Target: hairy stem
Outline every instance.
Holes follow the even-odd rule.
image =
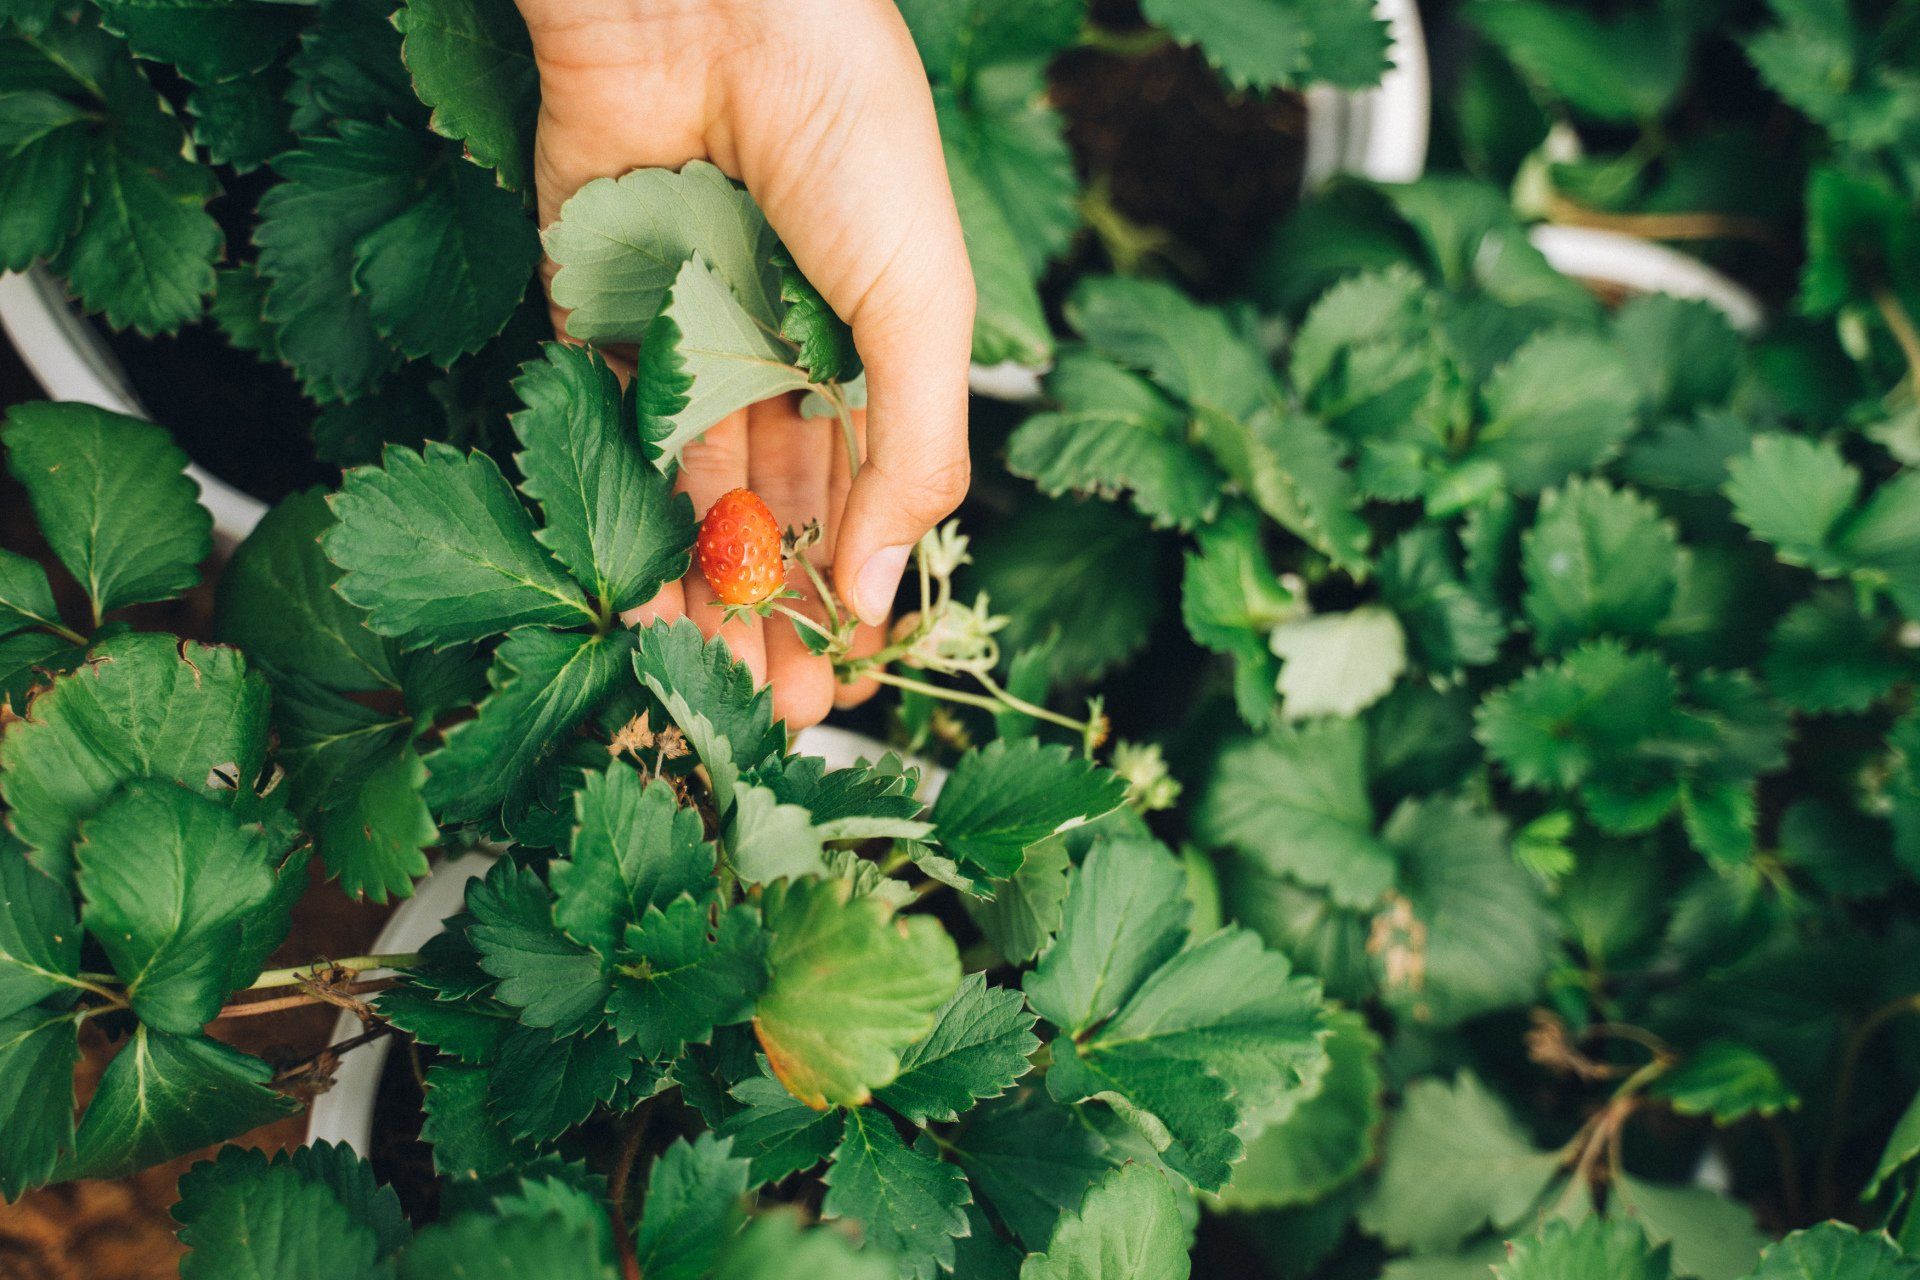
[[[880,683],[944,700],[980,708],[993,712],[1013,710],[1039,718],[1084,735],[1091,727],[1085,722],[1077,721],[1006,694],[986,676],[975,673],[976,678],[999,692],[997,697],[951,689],[881,669],[865,671],[865,676]]]
[[[226,1005],[216,1016],[217,1021],[276,1013],[317,1004],[332,1003],[320,995],[303,992],[297,995]],[[395,979],[384,978],[353,982],[336,988],[337,993],[343,995],[363,995],[387,989],[395,984]]]
[[[359,973],[380,969],[404,970],[419,965],[421,958],[420,953],[395,953],[353,956],[334,961],[320,961],[307,965],[264,971],[245,989],[258,990],[297,985],[302,982],[320,979],[335,971]]]

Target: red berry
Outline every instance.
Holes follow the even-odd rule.
[[[755,605],[776,593],[784,583],[780,528],[764,500],[747,488],[729,491],[714,502],[703,519],[695,545],[699,567],[720,603],[731,605]]]

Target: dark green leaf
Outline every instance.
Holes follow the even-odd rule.
[[[618,767],[589,775],[575,799],[576,823],[567,858],[554,860],[549,871],[556,900],[554,918],[568,934],[608,958],[616,952],[627,926],[639,921],[649,906],[663,908],[685,893],[701,898],[714,888],[715,850],[703,838],[704,829],[697,810],[680,805],[674,788],[663,780],[647,781],[634,770]]]
[[[732,1154],[729,1141],[704,1133],[696,1142],[676,1141],[655,1160],[648,1178],[644,1212],[635,1234],[635,1250],[642,1273],[651,1280],[700,1280],[710,1274],[721,1252],[743,1221],[742,1201],[748,1186],[748,1161]]]
[[[916,1280],[933,1280],[940,1268],[951,1269],[954,1261],[953,1238],[968,1230],[963,1208],[972,1198],[961,1169],[941,1160],[932,1141],[924,1138],[910,1148],[901,1140],[892,1121],[875,1108],[857,1107],[848,1113],[845,1132],[824,1179],[829,1187],[821,1211],[826,1220],[847,1219],[858,1224],[864,1238],[896,1259],[903,1276]]]
[[[1121,806],[1126,784],[1117,775],[1073,754],[1065,747],[1029,739],[1012,742],[998,741],[962,756],[940,793],[931,813],[939,843],[961,864],[995,878],[1011,877],[1019,868],[1026,850],[1069,822],[1095,820]]]
[[[880,1101],[919,1125],[931,1120],[953,1121],[981,1100],[1001,1095],[1030,1070],[1028,1059],[1041,1043],[1030,1031],[1036,1020],[1017,989],[988,987],[982,974],[965,977],[957,991],[936,1014],[933,1030],[902,1053],[900,1073],[892,1083],[876,1091]]]
[[[562,1033],[590,1030],[600,1024],[609,986],[597,955],[564,936],[554,921],[552,894],[534,872],[517,868],[510,858],[501,858],[483,879],[469,883],[466,899],[473,921],[467,933],[479,953],[481,968],[499,980],[498,998],[519,1008],[521,1020],[530,1026],[558,1028]]]
[[[717,1027],[742,1022],[753,1016],[755,1000],[767,983],[767,938],[751,905],[737,905],[723,911],[717,923],[710,925],[708,901],[684,896],[662,907],[649,905],[640,919],[627,927],[606,1009],[616,1031],[644,1057],[663,1061],[677,1056],[687,1043],[706,1043]]]
[[[403,36],[402,53],[417,95],[432,109],[431,126],[437,133],[462,142],[472,161],[497,170],[501,185],[516,191],[530,190],[534,123],[538,107],[538,78],[526,25],[510,0],[409,0],[393,19]]]

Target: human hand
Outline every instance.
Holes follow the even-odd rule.
[[[831,566],[836,591],[865,623],[855,651],[874,649],[914,543],[958,505],[968,485],[966,380],[975,299],[970,269],[946,173],[928,84],[912,40],[892,0],[521,0],[542,82],[534,171],[543,228],[582,184],[599,177],[705,159],[746,185],[804,274],[851,327],[866,370],[870,411],[858,418],[866,459],[854,478],[832,419],[802,419],[794,395],[764,402],[720,422],[683,452],[679,482],[701,514],[721,494],[744,485],[760,493],[784,527],[820,520],[827,538],[809,553]],[[721,633],[758,678],[772,681],[776,712],[797,729],[870,692],[872,686],[837,689],[829,661],[809,654],[789,622],[746,617],[725,621],[697,567],[629,617],[630,622],[690,615],[707,635]],[[819,612],[802,574],[791,584]]]

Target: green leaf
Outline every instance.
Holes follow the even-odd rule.
[[[1616,1203],[1609,1210],[1629,1216],[1639,1223],[1652,1243],[1671,1245],[1675,1274],[1702,1280],[1740,1280],[1751,1275],[1770,1237],[1756,1228],[1750,1207],[1705,1187],[1652,1185],[1628,1175],[1615,1184]]]
[[[239,824],[231,808],[164,781],[135,780],[83,821],[75,850],[77,884],[86,904],[81,915],[89,933],[100,943],[141,1021],[157,1030],[189,1035],[214,1017],[231,990],[247,985],[257,974],[233,969],[246,927],[274,898],[278,866],[262,830]]]
[[[315,19],[289,63],[296,76],[293,94],[295,131],[306,137],[335,129],[337,120],[379,125],[390,118],[423,131],[428,113],[413,92],[402,57],[402,37],[389,20],[393,12],[387,0],[321,0]]]
[[[1538,879],[1513,859],[1503,818],[1466,800],[1431,797],[1401,804],[1381,833],[1400,861],[1399,888],[1405,908],[1392,900],[1375,924],[1369,947],[1381,969],[1383,994],[1388,1003],[1417,1020],[1449,1025],[1492,1010],[1525,1003],[1539,993],[1554,954],[1555,924],[1540,894]],[[1403,934],[1399,918],[1403,910],[1415,926]]]
[[[187,459],[162,427],[83,404],[38,402],[14,406],[0,435],[7,449],[10,470],[23,487],[49,545],[86,591],[94,606],[94,620],[125,605],[167,599],[198,583],[200,562],[211,553],[211,516],[199,504],[196,484],[183,474]]]
[[[1236,483],[1246,490],[1263,512],[1357,578],[1368,573],[1367,550],[1371,530],[1356,510],[1361,500],[1351,472],[1345,465],[1343,445],[1331,433],[1307,417],[1263,411],[1246,423],[1205,412],[1198,421],[1202,439]]]
[[[835,313],[782,247],[772,258],[780,273],[780,298],[786,305],[779,333],[798,348],[797,363],[814,383],[849,382],[861,375],[862,365],[850,326]]]
[[[1326,1069],[1325,1010],[1317,981],[1293,976],[1285,956],[1265,949],[1255,933],[1231,925],[1180,951],[1144,980],[1112,1017],[1092,1033],[1053,1042],[1056,1056],[1047,1078],[1048,1091],[1063,1102],[1103,1099],[1139,1131],[1170,1165],[1203,1189],[1220,1190],[1244,1148],[1235,1130],[1251,1116],[1282,1103]]]
[[[397,687],[394,658],[388,643],[365,626],[365,615],[332,589],[341,574],[322,554],[319,541],[335,524],[320,489],[295,494],[271,509],[235,551],[221,576],[216,597],[216,633],[276,672],[305,676],[335,691],[366,691]]]
[[[348,471],[331,505],[338,524],[321,539],[327,556],[344,571],[335,587],[345,599],[367,611],[367,625],[379,633],[403,638],[409,645],[442,648],[530,625],[572,626],[595,620],[580,592],[535,539],[531,519],[496,464],[482,452],[464,454],[445,444],[429,441],[423,453],[397,446],[386,449],[381,465]]]
[[[0,1019],[8,1019],[55,995],[78,992],[71,980],[79,973],[81,938],[71,894],[32,867],[21,846],[0,831]]]
[[[687,258],[673,279],[660,312],[641,336],[641,347],[655,346],[636,377],[642,409],[640,429],[651,450],[664,460],[679,461],[683,448],[729,414],[785,392],[807,390],[811,385],[807,373],[794,364],[797,354],[772,325],[747,306],[713,264],[698,252]],[[578,338],[581,312],[575,311],[568,320],[569,332]]]
[[[1763,668],[1769,689],[1792,709],[1810,712],[1861,712],[1887,695],[1910,671],[1909,663],[1889,645],[1884,626],[1878,619],[1862,615],[1852,594],[1841,588],[1828,588],[1799,603],[1783,616],[1770,633]]]
[[[743,1022],[753,1016],[755,1000],[767,984],[767,937],[759,926],[758,914],[749,905],[727,907],[711,925],[707,901],[684,896],[662,907],[649,905],[640,920],[628,926],[606,1010],[616,1031],[644,1057],[662,1061],[676,1057],[687,1043],[707,1043],[716,1027]]]
[[[425,850],[440,842],[440,832],[421,794],[429,773],[412,746],[403,746],[369,772],[353,792],[312,819],[313,832],[330,874],[338,878],[341,891],[350,897],[385,902],[390,895],[401,899],[411,894],[414,883],[430,871]]]
[[[1690,43],[1668,11],[1628,11],[1610,20],[1586,12],[1528,0],[1482,0],[1470,7],[1470,21],[1494,40],[1523,71],[1577,111],[1597,119],[1629,123],[1647,121],[1660,115],[1685,81]]]
[[[1168,1181],[1146,1165],[1128,1164],[1112,1170],[1089,1190],[1079,1209],[1062,1214],[1044,1253],[1032,1255],[1023,1262],[1019,1280],[1185,1280],[1190,1273],[1186,1234],[1177,1202]]]
[[[1742,340],[1722,310],[1707,301],[1657,293],[1630,297],[1613,316],[1613,335],[1641,382],[1643,410],[1649,417],[1684,416],[1721,405],[1732,391],[1742,360]]]
[[[977,1192],[1028,1250],[1044,1249],[1061,1214],[1079,1209],[1087,1188],[1110,1168],[1107,1144],[1074,1110],[1053,1101],[1043,1090],[1031,1088],[978,1108],[967,1116],[965,1126],[951,1141],[951,1155],[967,1172]]]
[[[665,1079],[660,1073],[637,1063],[612,1030],[604,1027],[584,1034],[550,1034],[542,1029],[522,1026],[510,1033],[491,1072],[489,1113],[498,1116],[511,1136],[543,1144],[557,1140],[565,1131],[587,1120],[597,1108],[620,1095],[636,1101],[652,1094]]]
[[[247,672],[236,650],[200,645],[161,634],[127,633],[98,644],[82,667],[58,679],[33,702],[33,718],[10,726],[0,740],[0,793],[10,807],[9,822],[40,869],[63,885],[71,880],[73,843],[79,825],[130,779],[156,777],[225,801],[249,794],[261,771],[266,749],[268,695],[263,679]]]
[[[1189,635],[1201,646],[1233,658],[1235,700],[1243,720],[1257,728],[1268,724],[1277,708],[1278,663],[1267,640],[1274,626],[1296,615],[1302,607],[1273,570],[1266,557],[1260,520],[1249,509],[1230,507],[1214,525],[1200,531],[1198,551],[1187,553],[1181,589],[1182,617]]]
[[[353,251],[352,288],[365,296],[374,330],[404,355],[447,368],[460,356],[475,352],[503,330],[523,297],[541,256],[539,238],[519,199],[494,183],[489,174],[442,149],[420,178],[408,207],[359,236]]]
[[[204,207],[220,190],[211,172],[174,152],[116,144],[95,148],[86,177],[85,208],[79,234],[70,240],[53,264],[74,292],[90,307],[100,311],[112,327],[148,334],[170,331],[199,317],[216,281],[213,264],[223,244],[219,226]]]
[[[931,1120],[954,1121],[982,1100],[1002,1095],[1030,1070],[1029,1058],[1041,1043],[1031,1032],[1035,1019],[1018,989],[988,987],[983,974],[971,974],[937,1013],[933,1029],[901,1054],[900,1073],[892,1083],[876,1091],[879,1100],[917,1125]]]
[[[1842,567],[1831,548],[1844,518],[1852,511],[1860,490],[1860,474],[1842,458],[1834,444],[1781,434],[1757,436],[1749,453],[1730,461],[1726,495],[1733,504],[1735,517],[1759,538],[1772,544],[1783,561],[1830,573]]]
[[[1271,632],[1269,646],[1282,663],[1277,683],[1286,719],[1297,720],[1320,716],[1353,717],[1386,694],[1406,668],[1405,634],[1396,615],[1381,606],[1364,606],[1349,611],[1317,614],[1282,623]]]
[[[1366,731],[1360,721],[1331,719],[1277,729],[1264,736],[1233,743],[1222,752],[1195,814],[1196,832],[1209,844],[1233,847],[1272,872],[1288,874],[1310,885],[1323,886],[1343,906],[1368,907],[1379,901],[1395,879],[1393,856],[1374,835],[1374,812],[1367,792]]]
[[[59,625],[59,616],[45,572],[38,564],[22,555],[0,548],[0,636],[28,627]]]
[[[1537,1151],[1503,1102],[1464,1070],[1450,1084],[1436,1078],[1417,1079],[1407,1088],[1401,1110],[1387,1134],[1381,1177],[1358,1211],[1360,1224],[1392,1247],[1426,1253],[1455,1249],[1487,1224],[1504,1231],[1521,1223],[1555,1175],[1560,1161],[1552,1152]]]
[[[644,1212],[635,1234],[635,1251],[642,1274],[652,1280],[701,1280],[712,1273],[717,1259],[745,1218],[742,1202],[748,1187],[748,1161],[732,1154],[728,1140],[704,1133],[695,1141],[677,1140],[655,1159],[648,1180]]]
[[[1611,642],[1594,642],[1573,650],[1562,660],[1536,668],[1483,701],[1476,712],[1476,736],[1519,786],[1534,789],[1575,787],[1599,766],[1615,761],[1649,737],[1669,730],[1676,715],[1677,688],[1673,671],[1654,653],[1632,653]]]
[[[825,873],[824,832],[814,825],[806,808],[779,802],[773,790],[756,784],[736,787],[724,840],[727,858],[735,873],[747,883],[764,883],[773,879]]]
[[[997,741],[961,756],[931,811],[939,843],[964,868],[976,868],[989,877],[1006,878],[1018,871],[1027,849],[1070,822],[1092,821],[1118,808],[1125,798],[1125,780],[1060,746],[1026,739],[1013,742]]]
[[[1920,1093],[1899,1116],[1871,1179],[1861,1193],[1863,1201],[1870,1201],[1876,1198],[1889,1179],[1920,1155]]]
[[[544,347],[545,361],[527,364],[513,386],[525,408],[510,419],[525,449],[515,458],[523,476],[522,491],[540,503],[547,525],[534,536],[604,605],[617,613],[646,602],[666,583],[677,579],[688,570],[695,526],[691,502],[642,456],[632,424],[625,419],[619,386],[607,364],[590,351],[555,343]]]
[[[1145,0],[1143,15],[1184,43],[1197,45],[1235,88],[1297,87],[1311,80],[1324,80],[1353,89],[1373,84],[1386,68],[1389,42],[1386,28],[1366,5],[1347,0],[1324,6],[1294,3],[1290,0],[1198,0],[1186,4],[1169,0]]]
[[[988,67],[1048,57],[1071,45],[1079,32],[1085,9],[1085,0],[944,0],[903,0],[899,7],[934,82],[957,85],[968,83],[976,73]]]
[[[1640,1228],[1627,1221],[1589,1218],[1575,1226],[1560,1218],[1546,1222],[1537,1236],[1520,1238],[1510,1243],[1508,1260],[1493,1269],[1498,1280],[1671,1280],[1674,1274],[1667,1247],[1650,1245]]]
[[[1629,490],[1618,490],[1599,479],[1577,479],[1543,495],[1534,526],[1522,538],[1522,567],[1526,582],[1525,611],[1534,628],[1536,649],[1550,653],[1599,636],[1649,640],[1671,612],[1678,584],[1680,560],[1678,533],[1652,503]]]
[[[1071,492],[1111,498],[1130,491],[1134,506],[1158,527],[1190,528],[1213,519],[1225,478],[1211,460],[1188,440],[1188,416],[1144,379],[1082,348],[1065,351],[1047,379],[1047,393],[1061,408],[1029,417],[1008,440],[1007,466],[1016,474],[1033,479],[1041,491],[1055,497]]]
[[[676,792],[666,780],[647,780],[634,770],[616,767],[604,773],[590,773],[575,798],[575,826],[567,858],[553,861],[549,873],[556,899],[554,919],[569,935],[608,958],[616,952],[628,925],[639,922],[649,906],[663,908],[685,893],[700,897],[715,888],[715,850],[703,837],[704,829],[697,809],[680,806]]]
[[[1665,1099],[1678,1114],[1710,1116],[1718,1126],[1726,1126],[1750,1115],[1769,1116],[1799,1107],[1800,1100],[1769,1060],[1750,1047],[1725,1041],[1711,1041],[1689,1057],[1657,1081],[1650,1093]]]
[[[1232,328],[1223,312],[1197,304],[1170,284],[1122,277],[1090,277],[1080,282],[1066,304],[1067,320],[1095,351],[1120,365],[1141,370],[1164,390],[1195,407],[1210,409],[1228,418],[1245,419],[1263,407],[1270,392],[1271,378],[1261,353]]]
[[[197,86],[188,97],[187,110],[192,119],[193,140],[217,164],[229,166],[240,174],[252,173],[295,144],[290,127],[291,108],[286,99],[292,78],[283,65],[275,65],[262,73],[215,84]],[[234,269],[217,270],[216,294],[211,309],[217,320],[223,310],[221,292],[230,290],[228,280]],[[253,270],[241,268],[248,277],[258,279]],[[253,299],[257,319],[261,296]],[[260,343],[246,349],[261,350]]]
[[[1354,1178],[1373,1156],[1374,1134],[1382,1115],[1383,1078],[1380,1041],[1360,1014],[1342,1009],[1329,1018],[1331,1033],[1326,1042],[1329,1066],[1315,1088],[1260,1119],[1261,1129],[1248,1143],[1246,1156],[1218,1198],[1219,1206],[1240,1210],[1267,1210],[1312,1203]]]
[[[484,1066],[494,1062],[506,1035],[517,1022],[516,1011],[490,998],[462,1001],[442,999],[438,994],[421,986],[405,985],[384,990],[378,997],[377,1008],[382,1017],[421,1044],[429,1046],[450,1058],[469,1065]]]
[[[228,0],[102,0],[103,25],[126,39],[132,50],[141,58],[172,63],[183,76],[197,85],[246,77],[265,69],[300,30],[305,15],[277,4]]]
[[[424,796],[444,822],[488,819],[502,807],[523,804],[538,769],[571,731],[590,715],[625,674],[633,644],[630,633],[618,630],[602,635],[551,632],[534,626],[512,632],[498,647],[488,677],[493,690],[479,706],[477,715],[446,733],[442,747],[426,759],[429,775]]]
[[[536,873],[516,867],[510,858],[501,858],[483,879],[469,883],[465,901],[474,921],[467,934],[479,953],[480,967],[499,980],[498,998],[520,1009],[520,1019],[529,1026],[558,1028],[562,1033],[589,1030],[599,1025],[610,985],[597,955],[564,936],[554,922],[552,897]]]
[[[874,897],[853,897],[849,881],[804,879],[769,884],[762,897],[763,923],[774,938],[768,956],[771,979],[758,1004],[754,1029],[778,1079],[800,1100],[819,1110],[829,1103],[856,1107],[901,1073],[901,1055],[933,1026],[936,1013],[958,986],[960,972],[955,945],[935,919],[919,916],[894,919],[886,906]]]
[[[561,1214],[496,1216],[469,1214],[422,1228],[412,1245],[400,1254],[395,1272],[397,1280],[451,1280],[456,1277],[512,1276],[519,1280],[614,1280],[619,1271],[603,1255],[597,1236],[603,1228],[600,1222],[582,1222]]]
[[[1572,332],[1545,332],[1532,338],[1491,374],[1483,390],[1487,419],[1477,432],[1473,455],[1500,464],[1514,493],[1529,495],[1559,484],[1612,458],[1635,428],[1640,391],[1635,376],[1615,347],[1600,337]]]
[[[780,1082],[767,1075],[753,1075],[734,1087],[730,1096],[745,1106],[722,1122],[719,1133],[733,1142],[735,1151],[750,1159],[750,1183],[756,1187],[779,1181],[790,1174],[813,1168],[831,1152],[841,1139],[846,1113],[838,1109],[817,1110],[795,1098]]]
[[[74,1141],[74,1070],[79,1058],[75,1015],[43,1008],[27,1008],[0,1019],[0,1126],[8,1136],[5,1144],[0,1144],[0,1198],[11,1201],[52,1179],[60,1163],[70,1155]]]
[[[899,1280],[898,1263],[880,1251],[859,1250],[844,1232],[824,1227],[805,1229],[798,1210],[780,1209],[756,1216],[752,1224],[727,1247],[715,1274],[731,1280],[788,1280],[795,1275],[832,1277],[836,1280]]]
[[[1432,674],[1451,674],[1466,666],[1479,666],[1495,660],[1509,627],[1498,611],[1477,595],[1462,577],[1458,558],[1444,530],[1428,526],[1409,530],[1383,551],[1379,566],[1382,599],[1400,619],[1414,658]]]
[[[936,99],[947,173],[963,232],[976,289],[976,302],[971,349],[973,360],[990,365],[1010,361],[1032,365],[1044,363],[1052,351],[1052,337],[1027,254],[1010,219],[1010,210],[987,184],[967,146],[965,114],[947,93],[939,93]]]
[[[690,258],[698,255],[706,264],[702,274],[749,317],[777,333],[781,316],[779,274],[771,262],[776,240],[748,193],[706,161],[692,161],[679,170],[643,169],[586,183],[562,206],[560,219],[544,231],[548,254],[560,268],[551,285],[555,304],[570,309],[566,327],[573,338],[596,344],[640,341],[662,310]]]
[[[36,194],[33,200],[10,200],[0,207],[0,267],[22,271],[37,259],[52,258],[81,224],[84,208],[89,142],[88,130],[76,125],[50,132],[9,155],[0,147],[0,181],[9,191],[30,190]]]
[[[696,714],[707,722],[715,741],[728,753],[727,763],[739,770],[751,770],[786,748],[785,726],[773,720],[771,695],[719,636],[708,640],[691,620],[683,619],[670,623],[654,623],[638,630],[633,667],[642,682],[663,702],[683,730],[693,731],[686,721]],[[694,745],[710,769],[717,763],[697,740]]]
[[[963,1172],[956,1166],[942,1161],[930,1138],[923,1138],[910,1148],[901,1140],[892,1121],[876,1109],[861,1106],[849,1112],[843,1137],[824,1176],[828,1189],[820,1210],[826,1220],[846,1219],[858,1224],[864,1240],[896,1258],[902,1275],[917,1280],[933,1280],[940,1268],[951,1270],[954,1262],[953,1237],[967,1233],[967,1218],[962,1208],[972,1200]]]
[[[1028,849],[1020,870],[1007,880],[994,882],[991,901],[965,896],[964,907],[1007,963],[1021,965],[1032,959],[1048,944],[1060,926],[1068,882],[1069,857],[1063,842],[1045,841]]]
[[[503,1173],[535,1157],[533,1145],[508,1131],[507,1120],[492,1104],[488,1069],[439,1063],[428,1068],[423,1102],[424,1118],[420,1138],[432,1148],[433,1168],[444,1178],[457,1182],[475,1181]]]
[[[109,1064],[79,1126],[73,1159],[59,1168],[61,1178],[115,1178],[235,1136],[298,1111],[296,1101],[267,1087],[272,1074],[266,1063],[204,1037],[167,1034],[142,1025]]]
[[[181,1264],[182,1280],[213,1280],[240,1275],[281,1276],[325,1274],[340,1266],[359,1273],[371,1272],[383,1249],[373,1226],[360,1220],[328,1182],[308,1175],[282,1153],[270,1161],[258,1150],[230,1147],[222,1150],[215,1161],[198,1163],[179,1180],[180,1200],[172,1212],[181,1223],[180,1240],[190,1251]],[[397,1200],[389,1188],[383,1194],[393,1214],[400,1213]]]
[[[1157,842],[1144,839],[1114,839],[1097,844],[1070,877],[1061,929],[1022,982],[1032,1008],[1057,1028],[1077,1034],[1110,1017],[1185,941],[1189,905],[1184,893],[1185,871]]]
[[[514,191],[530,190],[534,123],[538,105],[538,78],[526,25],[510,0],[409,0],[392,19],[403,36],[402,53],[416,93],[433,110],[430,123],[434,132],[463,143],[467,155],[476,163],[497,170],[500,184]]]

